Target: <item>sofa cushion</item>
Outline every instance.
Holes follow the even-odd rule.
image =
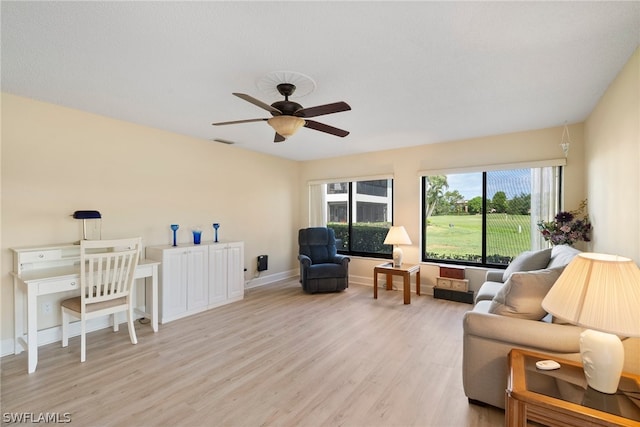
[[[511,274],[515,272],[538,270],[546,268],[551,257],[552,248],[533,251],[525,251],[518,255],[507,267],[503,274],[503,282],[506,282]]]
[[[568,265],[578,253],[582,252],[577,249],[567,245],[557,245],[552,248],[551,257],[547,266],[547,268],[554,268]]]
[[[547,314],[541,305],[542,301],[561,273],[562,268],[521,272],[514,272],[509,278],[494,298],[489,309],[490,313],[533,320],[542,320]]]

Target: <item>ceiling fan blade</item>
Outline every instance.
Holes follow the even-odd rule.
[[[212,123],[212,125],[218,126],[219,125],[225,125],[234,124],[245,123],[261,121],[266,121],[269,119],[265,118],[260,118],[258,119],[250,119],[233,121],[221,122]]]
[[[336,136],[343,137],[348,136],[349,132],[341,129],[311,120],[305,120],[305,124],[304,127],[331,134]]]
[[[276,132],[275,135],[274,139],[274,143],[284,142],[286,139],[285,137],[281,135]]]
[[[270,112],[275,115],[280,115],[283,113],[276,108],[257,99],[249,95],[241,93],[234,93],[232,94],[244,100],[253,104]]]
[[[328,104],[307,108],[304,108],[300,110],[296,111],[294,115],[300,117],[316,117],[322,115],[330,114],[340,112],[351,110],[351,107],[347,103],[343,102],[338,102],[334,103]]]

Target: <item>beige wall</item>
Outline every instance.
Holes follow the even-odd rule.
[[[69,217],[75,210],[96,209],[102,213],[103,238],[141,235],[145,246],[171,243],[170,223],[180,223],[179,242],[191,242],[190,225],[201,225],[204,229],[203,240],[213,240],[212,222],[220,222],[220,239],[245,241],[246,280],[254,277],[257,254],[269,254],[269,270],[262,275],[289,272],[296,269],[299,193],[299,163],[216,143],[162,131],[2,93],[2,241],[1,336],[4,352],[13,335],[13,284],[9,273],[12,268],[12,254],[8,248],[77,241],[80,237],[80,222]],[[58,309],[50,315],[40,314],[39,328],[44,328],[59,324]]]
[[[188,226],[201,223],[209,233],[210,222],[220,221],[222,240],[245,240],[247,279],[254,277],[256,255],[269,254],[269,274],[284,274],[296,269],[297,228],[305,226],[308,216],[307,182],[320,179],[364,177],[385,174],[394,175],[395,222],[405,226],[415,244],[405,250],[406,262],[419,262],[420,197],[418,171],[552,159],[563,156],[559,146],[563,127],[539,130],[337,158],[298,163],[81,112],[2,93],[2,187],[1,234],[2,239],[1,338],[4,350],[13,335],[13,293],[11,277],[11,247],[74,241],[79,238],[79,223],[68,216],[77,209],[99,209],[103,214],[103,237],[142,235],[145,245],[170,243],[169,223],[182,224],[181,241],[188,241]],[[583,249],[624,255],[640,262],[640,110],[639,55],[637,51],[599,102],[586,123],[570,125],[571,146],[565,171],[565,209],[575,209],[583,198],[589,196],[589,210],[594,226],[594,242]],[[379,260],[353,257],[351,271],[355,282],[372,283],[371,270]],[[425,286],[432,285],[437,269],[430,265],[422,265]],[[477,289],[485,271],[468,269],[468,275]],[[40,328],[58,324],[57,313],[41,320]]]
[[[413,243],[410,247],[403,248],[406,263],[420,263],[420,184],[419,171],[536,161],[561,158],[563,154],[560,145],[563,127],[553,128],[429,145],[329,159],[304,162],[301,174],[302,183],[321,179],[361,177],[388,174],[394,176],[394,223],[404,225]],[[584,157],[583,148],[583,124],[576,124],[569,127],[572,142],[565,172],[564,189],[566,209],[575,209],[586,196],[582,166]],[[350,272],[353,281],[371,284],[373,267],[382,261],[378,259],[352,257]],[[424,287],[433,286],[438,269],[433,265],[424,265],[421,269]],[[467,274],[473,289],[478,289],[483,280],[485,269],[468,269]],[[304,222],[308,217],[308,192],[303,189],[301,200],[301,218]]]
[[[593,240],[593,251],[620,255],[634,259],[636,263],[640,263],[640,49],[637,49],[623,69],[609,87],[585,123],[585,141],[586,151],[585,172],[589,197],[589,213],[595,229]]]

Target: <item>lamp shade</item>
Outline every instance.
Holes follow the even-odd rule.
[[[404,227],[402,226],[392,226],[389,230],[387,235],[383,243],[383,244],[398,245],[402,244],[403,245],[411,245],[412,243]]]
[[[286,138],[296,133],[299,128],[305,124],[305,120],[301,118],[293,116],[285,115],[281,115],[279,116],[274,116],[267,120],[268,124],[280,135]]]
[[[568,322],[584,327],[625,337],[640,337],[640,270],[631,259],[612,255],[592,253],[580,253],[568,265],[543,300],[542,307],[548,312]]]
[[[101,215],[99,211],[91,210],[82,210],[78,211],[75,211],[73,215],[74,220],[75,219],[100,219]]]

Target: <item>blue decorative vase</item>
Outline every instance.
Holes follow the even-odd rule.
[[[176,239],[177,230],[179,229],[179,225],[177,224],[173,224],[172,223],[171,228],[173,231],[173,246],[177,246]]]
[[[214,242],[218,243],[218,230],[220,226],[220,224],[218,223],[213,223],[214,233]]]
[[[202,231],[201,229],[194,229],[192,230],[193,234],[194,244],[198,245],[201,243],[201,239]]]

